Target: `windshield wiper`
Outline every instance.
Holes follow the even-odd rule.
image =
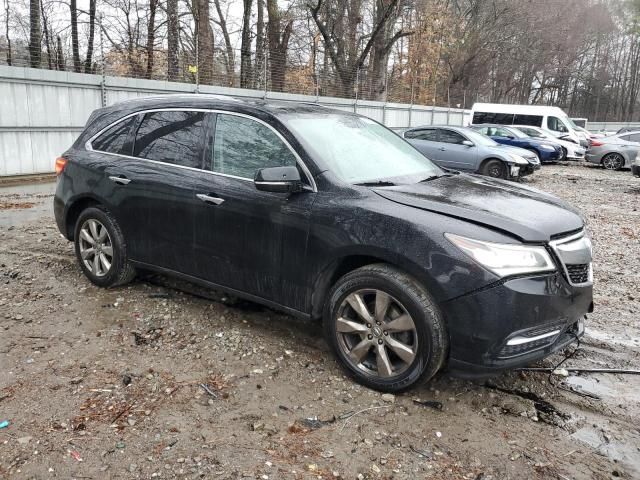
[[[438,175],[432,175],[421,180],[417,183],[424,183],[443,177],[450,177],[458,174],[460,172],[446,170],[446,173],[445,173]]]
[[[395,186],[395,183],[389,181],[383,180],[375,180],[373,181],[369,181],[357,183],[355,183],[355,185],[364,186],[375,186],[380,187],[391,186]]]

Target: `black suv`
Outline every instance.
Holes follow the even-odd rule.
[[[440,169],[393,132],[369,118],[308,104],[254,101],[203,95],[142,98],[95,111],[75,144],[56,161],[59,180],[54,201],[56,221],[61,232],[74,243],[79,266],[93,283],[106,288],[133,280],[137,269],[167,273],[306,318],[322,319],[327,339],[344,368],[362,384],[384,391],[398,391],[431,377],[444,366],[465,375],[484,375],[535,361],[566,345],[583,332],[583,316],[592,309],[591,246],[580,215],[557,198],[524,186]]]

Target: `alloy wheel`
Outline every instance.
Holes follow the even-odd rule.
[[[335,320],[339,346],[348,362],[354,367],[370,375],[386,378],[398,376],[407,370],[415,360],[418,350],[418,337],[414,320],[403,305],[395,298],[383,291],[374,289],[355,291],[346,297],[338,309]]]
[[[605,156],[602,162],[605,168],[611,170],[618,170],[623,167],[624,163],[624,159],[621,155],[617,154],[610,154]]]
[[[107,229],[102,223],[95,219],[90,218],[85,221],[80,229],[79,248],[82,261],[89,272],[98,277],[103,277],[109,272],[113,263],[113,245]]]

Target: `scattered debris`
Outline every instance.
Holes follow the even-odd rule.
[[[68,454],[69,453],[71,457],[73,457],[76,461],[81,462],[83,461],[80,454],[77,450],[68,450]]]
[[[442,402],[430,400],[424,400],[414,399],[413,402],[415,404],[434,409],[438,410],[442,410],[443,406]]]
[[[126,375],[123,375],[122,380],[123,384],[126,386],[130,385],[132,382],[132,376],[128,374],[124,374]]]
[[[7,420],[3,420],[5,421],[0,422],[0,429],[7,428],[9,425],[9,421]]]
[[[300,422],[302,425],[311,429],[317,429],[327,425],[332,424],[338,419],[334,416],[329,419],[325,420],[321,420],[316,417],[312,417],[301,419]]]
[[[381,398],[385,403],[395,403],[395,395],[388,393],[386,393],[382,395]]]
[[[433,453],[427,450],[418,449],[411,445],[410,444],[409,448],[412,452],[423,458],[427,459],[432,460],[434,457]]]
[[[215,399],[218,399],[217,394],[212,391],[207,384],[201,383],[200,386],[206,393]]]
[[[567,376],[561,373],[554,373],[557,371],[564,371],[574,373],[601,373],[624,374],[631,374],[636,375],[640,374],[640,370],[634,369],[626,369],[604,368],[591,368],[569,367],[558,369],[542,367],[530,367],[528,368],[521,368],[517,370],[520,371],[545,372],[550,372],[558,375]]]

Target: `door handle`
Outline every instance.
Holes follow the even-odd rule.
[[[439,150],[442,151],[446,151],[446,148],[444,147],[440,147]]]
[[[119,176],[109,176],[109,179],[114,182],[120,185],[126,185],[130,183],[132,181],[131,180],[125,177]]]
[[[196,197],[202,201],[209,204],[218,205],[222,204],[224,201],[224,199],[216,197],[211,196],[206,194],[196,194]]]

